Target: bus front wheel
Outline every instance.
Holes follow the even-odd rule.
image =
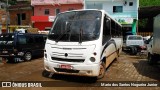
[[[100,66],[99,75],[98,74],[97,79],[102,79],[104,77],[106,69],[105,64],[103,61]]]

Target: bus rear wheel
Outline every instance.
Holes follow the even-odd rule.
[[[26,61],[30,61],[32,59],[32,55],[31,52],[26,52],[24,56],[24,60]]]
[[[103,61],[100,66],[99,75],[98,74],[97,79],[102,79],[104,77],[106,69],[105,64]]]
[[[42,75],[44,77],[49,77],[50,74],[51,73],[46,70],[43,70]]]

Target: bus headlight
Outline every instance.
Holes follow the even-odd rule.
[[[91,62],[95,62],[96,59],[93,57],[91,57],[90,60]]]

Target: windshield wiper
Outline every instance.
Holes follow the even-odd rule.
[[[70,28],[71,24],[69,24],[69,29],[67,29],[68,23],[67,21],[66,23],[65,32],[60,35],[56,40],[57,43],[64,35],[65,34],[69,32],[70,32]]]
[[[81,24],[80,30],[79,39],[79,43],[82,43],[82,39],[83,33],[82,25]]]

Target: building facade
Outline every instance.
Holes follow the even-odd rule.
[[[21,4],[19,5],[10,6],[9,9],[10,17],[11,21],[10,19],[10,25],[31,25],[31,16],[33,15],[33,11],[31,6],[28,4],[29,5],[25,4],[26,5],[23,4]]]
[[[2,9],[0,9],[0,34],[4,32],[6,32],[6,22],[7,18],[6,14],[6,10]]]
[[[33,15],[31,19],[32,21],[33,27],[38,28],[40,30],[49,30],[51,27],[55,18],[58,13],[66,11],[79,9],[83,9],[83,0],[31,0],[31,4],[34,8],[34,17]]]
[[[139,4],[139,0],[84,0],[84,9],[102,9],[109,13],[111,16],[112,17],[122,24],[124,32],[127,33],[136,34],[138,30],[137,31],[138,19],[138,12]]]
[[[10,32],[15,32],[13,31],[17,28],[26,28],[31,27],[32,23],[31,20],[31,16],[33,16],[33,9],[31,5],[30,4],[29,0],[17,0],[17,4],[15,5],[13,5],[9,6],[9,7],[8,11],[9,9],[9,13],[10,21],[9,19],[10,23],[9,28]]]

